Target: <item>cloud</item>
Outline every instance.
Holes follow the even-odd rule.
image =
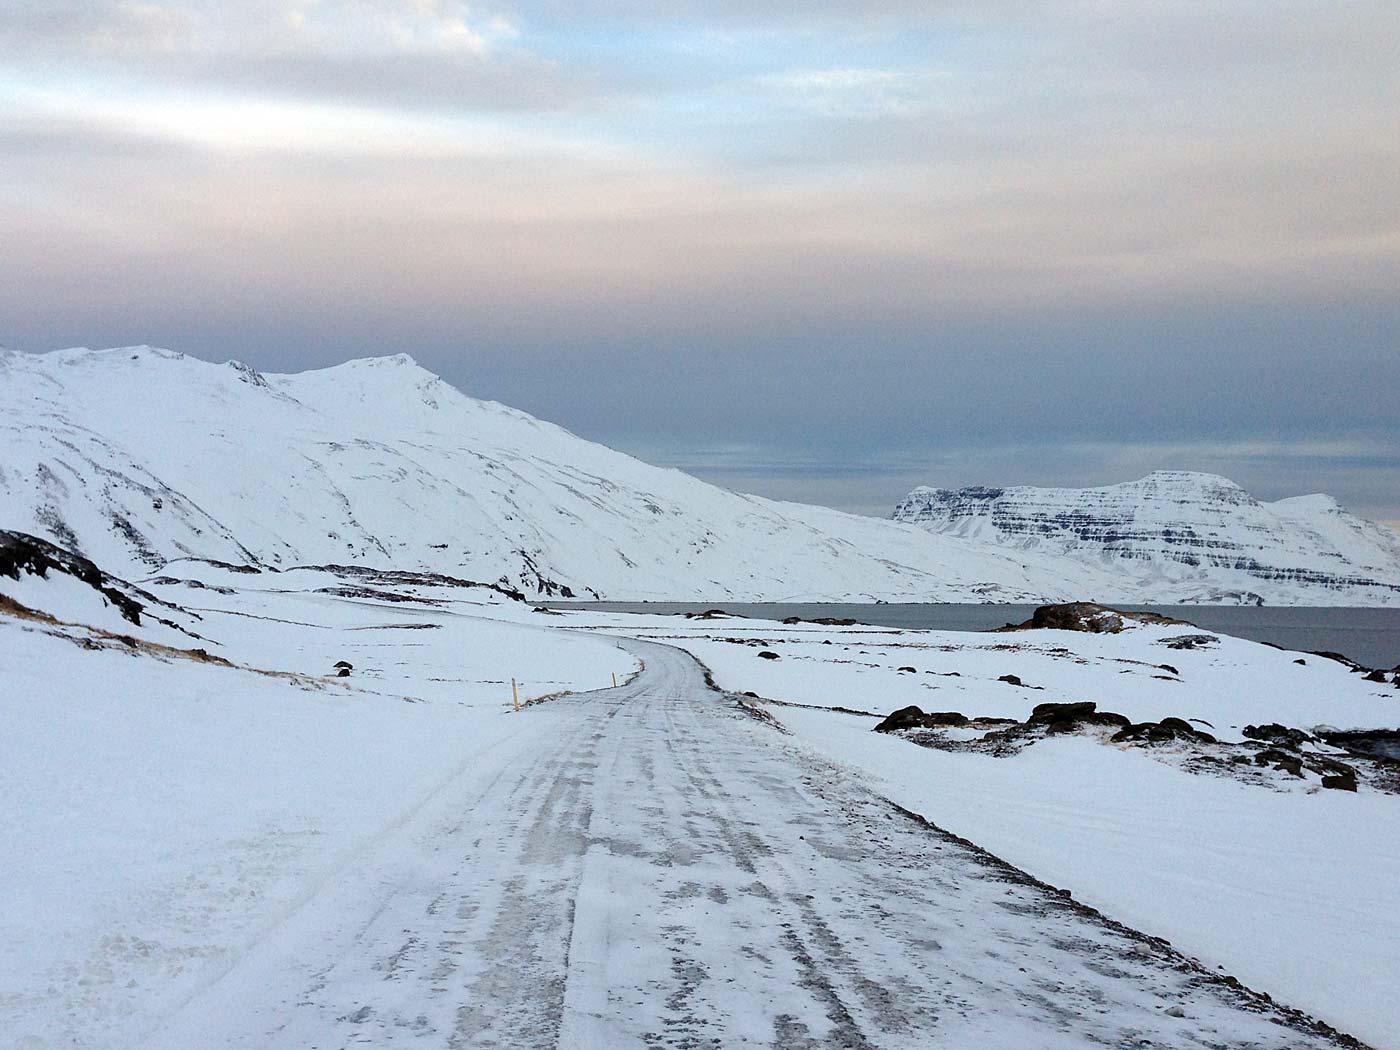
[[[236,5],[207,0],[95,0],[84,3],[68,0],[35,0],[6,15],[0,27],[5,38],[45,48],[50,54],[156,56],[175,54],[362,53],[397,51],[425,54],[440,52],[484,54],[495,41],[516,35],[509,21],[501,16],[476,18],[467,4],[448,0],[244,0]]]
[[[1346,14],[1298,0],[1259,0],[1212,10],[1176,3],[868,3],[646,4],[472,6],[416,0],[225,4],[42,1],[0,13],[0,295],[1,341],[28,348],[151,341],[276,369],[404,348],[462,385],[630,447],[753,449],[699,468],[794,495],[873,508],[938,475],[979,482],[1115,480],[1157,466],[1220,463],[1282,495],[1291,470],[1360,503],[1383,510],[1399,490],[1391,464],[1354,443],[1400,441],[1393,407],[1400,398],[1400,85],[1391,68],[1400,7],[1360,0]],[[1347,449],[1329,457],[1268,452],[1279,444]]]

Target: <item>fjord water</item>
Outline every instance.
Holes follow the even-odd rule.
[[[1121,606],[1126,609],[1156,612],[1188,621],[1204,630],[1215,631],[1303,652],[1337,652],[1369,667],[1391,668],[1400,666],[1400,608],[1274,607],[1192,605],[1188,606]],[[1029,619],[1036,606],[1016,604],[886,604],[746,603],[721,601],[710,603],[672,602],[550,602],[551,608],[582,608],[626,613],[685,614],[719,607],[735,615],[776,621],[793,616],[809,619],[828,617],[853,619],[866,624],[907,629],[984,631]]]

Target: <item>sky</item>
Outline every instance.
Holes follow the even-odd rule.
[[[284,372],[401,350],[472,395],[503,401],[650,460],[741,490],[883,515],[913,485],[1104,484],[1167,468],[1222,472],[1264,499],[1324,490],[1376,520],[1400,521],[1400,11],[1395,1],[979,0],[448,3],[444,0],[29,0],[0,5],[0,345],[28,351],[147,343]]]

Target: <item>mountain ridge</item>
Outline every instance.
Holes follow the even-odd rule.
[[[654,467],[500,403],[472,398],[402,353],[291,374],[263,373],[234,360],[220,365],[164,348],[134,346],[44,354],[0,353],[0,395],[9,409],[0,423],[0,526],[43,536],[132,577],[155,573],[169,560],[190,557],[253,565],[340,564],[432,571],[501,583],[535,597],[785,601],[1059,601],[1088,597],[1117,602],[1238,601],[1259,597],[1237,578],[1132,577],[1120,567],[958,535],[936,535],[919,526],[724,491],[674,469]],[[1277,580],[1261,588],[1270,603],[1375,603],[1375,588],[1337,589],[1304,580]]]
[[[955,536],[1008,549],[1054,554],[1088,564],[1134,563],[1144,574],[1179,583],[1217,573],[1235,581],[1243,599],[1262,598],[1261,589],[1285,581],[1389,604],[1400,591],[1400,538],[1382,526],[1348,513],[1331,495],[1315,494],[1288,497],[1272,502],[1259,501],[1230,479],[1204,472],[1162,470],[1128,482],[1079,489],[1028,486],[941,488],[918,486],[896,505],[892,519],[921,526],[936,535]]]

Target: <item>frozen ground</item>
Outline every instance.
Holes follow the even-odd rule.
[[[592,688],[629,675],[636,661],[607,642],[546,631],[489,592],[451,588],[404,588],[445,603],[435,606],[346,598],[316,592],[345,580],[310,573],[286,574],[234,595],[173,585],[150,588],[204,612],[184,618],[206,637],[197,644],[241,666],[223,667],[154,649],[144,651],[92,632],[0,616],[0,793],[7,817],[0,825],[0,1047],[134,1047],[167,1012],[222,978],[237,959],[313,897],[361,865],[367,851],[417,818],[421,808],[458,781],[492,775],[532,743],[543,722],[511,718],[510,676],[522,679],[522,698],[569,688]],[[0,594],[129,636],[178,645],[179,634],[159,625],[134,627],[74,580],[0,580]],[[327,678],[338,659],[355,664],[350,678]]]
[[[1317,777],[1274,776],[1263,786],[1185,771],[1180,748],[1120,748],[1080,735],[1043,740],[1008,758],[935,750],[871,731],[877,719],[822,709],[839,707],[885,714],[902,706],[1022,718],[1038,703],[1089,699],[1137,720],[1175,716],[1208,720],[1221,740],[1237,740],[1246,724],[1279,721],[1293,726],[1390,727],[1400,726],[1400,689],[1364,680],[1338,663],[1229,638],[1199,649],[1169,650],[1161,641],[1184,633],[1181,627],[1148,627],[1116,636],[1044,631],[982,635],[656,617],[601,619],[614,631],[631,621],[633,632],[682,645],[710,665],[720,686],[789,701],[767,709],[817,754],[868,780],[875,790],[1137,929],[1167,938],[1189,954],[1381,1046],[1400,1046],[1400,1005],[1382,990],[1400,984],[1400,796],[1361,789],[1358,794],[1319,790]],[[997,680],[1007,673],[1022,679],[1021,688]]]
[[[683,644],[734,653],[736,678],[753,663],[798,667],[797,644],[820,646],[825,634],[790,643],[779,661],[757,660],[755,647],[705,639],[740,627],[534,613],[487,588],[307,570],[253,575],[184,563],[142,586],[168,603],[171,621],[199,635],[199,652],[175,628],[108,619],[101,631],[75,625],[112,611],[80,588],[0,579],[0,595],[41,609],[46,600],[69,625],[0,608],[0,796],[17,817],[0,826],[0,1031],[24,1047],[1314,1047],[1337,1041],[1286,1010],[1213,974],[1226,961],[1170,932],[1204,968],[897,809],[885,796],[1015,858],[1016,810],[1038,808],[1046,857],[1064,859],[1085,823],[1106,843],[1127,818],[1125,800],[1087,815],[1046,789],[1032,747],[1027,777],[967,775],[966,824],[919,793],[950,757],[867,731],[872,720],[775,706],[796,739],[703,685],[701,670],[686,654],[635,640],[624,651],[594,627],[625,622],[639,633],[689,634]],[[1378,1015],[1324,994],[1285,996],[1266,969],[1258,988],[1335,1020],[1339,1029],[1375,1024]],[[1168,834],[1141,839],[1179,874],[1198,858]],[[1092,864],[1042,873],[1098,904]],[[1385,919],[1360,932],[1360,956],[1388,976],[1389,963],[1372,950],[1389,931]],[[1142,879],[1134,849],[1103,850],[1104,865],[1124,880]],[[585,690],[511,711],[509,677],[523,681],[522,697]],[[1147,890],[1104,901],[1104,911],[1124,920]],[[1271,931],[1229,927],[1246,945],[1272,946]],[[1304,926],[1290,950],[1332,949]],[[1344,901],[1326,888],[1302,883],[1322,908]],[[1093,764],[1043,751],[1051,770]],[[1243,855],[1239,871],[1275,864],[1276,855]],[[1045,659],[1039,651],[996,650],[997,660]],[[881,636],[850,638],[857,652],[879,646]],[[329,677],[338,660],[354,665],[347,678]],[[1279,806],[1320,800],[1278,793]],[[1363,793],[1334,802],[1380,805]],[[1151,802],[1152,777],[1133,775]]]
[[[981,853],[919,824],[705,688],[697,665],[675,650],[635,643],[648,669],[630,686],[531,708],[518,718],[531,745],[505,748],[492,769],[467,771],[249,946],[218,979],[165,1019],[145,1045],[153,1048],[402,1046],[715,1047],[1077,1047],[1089,1045],[1308,1047],[1332,1042],[1140,937],[1104,923]]]

